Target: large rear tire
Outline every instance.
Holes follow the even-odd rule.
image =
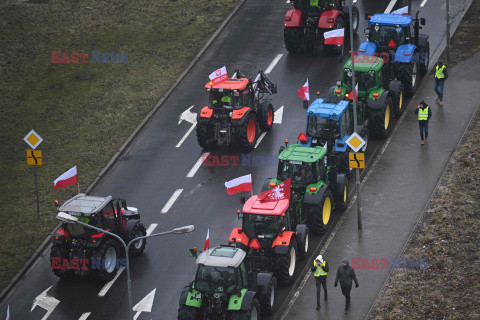
[[[118,260],[123,257],[123,251],[120,247],[117,241],[111,238],[106,238],[93,253],[93,257],[100,260],[100,268],[95,270],[95,274],[97,278],[104,282],[108,282],[114,278],[117,272]]]
[[[272,129],[274,120],[274,109],[272,104],[264,104],[260,106],[258,121],[259,125],[261,131],[269,131]]]
[[[257,298],[254,298],[250,306],[249,310],[243,311],[244,310],[234,311],[232,313],[231,320],[256,320],[260,319],[260,306],[258,301]]]
[[[196,320],[197,318],[197,313],[195,308],[189,307],[184,304],[182,304],[179,306],[177,319],[180,320]]]
[[[250,113],[244,124],[237,128],[237,141],[240,147],[244,151],[249,151],[253,149],[255,145],[256,141],[258,137],[258,123],[256,118],[254,114]]]
[[[206,149],[210,149],[216,146],[217,142],[215,138],[214,126],[210,125],[202,124],[198,124],[196,128],[196,130],[197,140],[201,148]]]
[[[385,104],[383,108],[377,109],[369,109],[369,125],[374,135],[381,138],[387,137],[390,133],[393,127],[392,118],[393,112],[392,105],[392,101],[391,97],[387,97]]]
[[[260,307],[262,315],[268,316],[273,314],[276,308],[275,309],[276,301],[276,293],[277,285],[275,277],[272,276],[272,277],[269,283],[265,294],[260,295]]]
[[[416,91],[418,87],[420,81],[419,76],[419,63],[414,61],[408,64],[406,63],[397,63],[397,74],[399,78],[404,86],[404,91],[407,96],[411,97]]]
[[[144,251],[146,244],[146,239],[141,239],[143,240],[138,240],[134,243],[130,245],[129,252],[130,256],[133,257],[140,255]],[[129,235],[129,241],[133,240],[135,238],[139,237],[146,236],[146,230],[142,223],[138,222],[133,229],[131,235]]]
[[[63,279],[64,278],[70,277],[73,273],[71,269],[65,268],[62,267],[64,259],[69,260],[69,253],[67,249],[63,246],[53,245],[52,244],[50,256],[52,258],[50,259],[53,273],[58,277]],[[59,265],[54,268],[53,263],[53,259],[60,259]]]
[[[340,210],[340,211],[344,211],[347,207],[348,203],[348,184],[346,180],[345,183],[340,184],[342,185],[337,186],[337,189],[335,193],[335,200],[336,208]]]
[[[288,252],[286,255],[280,255],[275,258],[275,262],[274,271],[275,276],[278,280],[279,284],[284,285],[284,286],[289,285],[293,282],[296,265],[297,255],[297,243],[295,239],[291,239]]]
[[[324,234],[328,229],[331,224],[332,218],[332,210],[333,198],[330,190],[327,190],[323,195],[321,203],[318,205],[312,205],[307,207],[307,216],[309,229],[315,234]]]
[[[299,54],[302,46],[302,35],[303,31],[301,28],[297,28],[285,27],[284,30],[284,39],[285,47],[288,52],[294,54]]]

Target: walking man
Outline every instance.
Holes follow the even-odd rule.
[[[435,76],[435,84],[434,89],[437,95],[436,101],[438,101],[438,103],[441,107],[443,104],[443,99],[444,83],[447,78],[448,78],[448,74],[446,66],[443,64],[443,60],[438,60],[437,62]]]
[[[316,310],[320,310],[320,296],[321,288],[323,285],[324,295],[324,299],[326,302],[328,298],[327,291],[327,285],[326,287],[327,275],[329,268],[327,262],[323,259],[322,255],[318,255],[314,261],[311,270],[314,274],[316,285],[316,291],[317,305]]]
[[[419,105],[415,111],[415,114],[419,115],[418,116],[419,126],[420,130],[421,144],[423,146],[425,142],[428,143],[428,122],[432,115],[431,108],[422,100]],[[425,140],[424,137],[424,133],[425,135]]]
[[[359,287],[359,284],[354,271],[349,265],[348,259],[343,259],[340,267],[339,265],[337,272],[334,284],[335,288],[340,280],[340,285],[342,292],[346,299],[345,308],[345,313],[347,313],[350,306],[350,292],[352,288],[352,281],[356,282],[355,283],[355,287]]]

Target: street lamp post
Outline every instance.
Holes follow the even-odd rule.
[[[90,225],[78,220],[79,219],[75,217],[63,212],[59,212],[56,218],[61,221],[66,223],[75,224],[79,224],[83,226],[97,231],[102,232],[115,238],[120,241],[123,246],[124,246],[126,257],[127,283],[128,296],[129,308],[129,319],[133,319],[133,295],[131,285],[130,269],[129,260],[129,249],[132,244],[139,240],[160,236],[168,234],[185,234],[192,233],[196,228],[192,225],[184,226],[168,231],[149,235],[136,238],[132,239],[127,245],[121,237],[113,233],[94,226]]]

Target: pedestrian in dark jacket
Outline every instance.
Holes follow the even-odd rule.
[[[348,310],[350,305],[350,292],[352,288],[352,281],[356,282],[355,283],[355,287],[359,287],[359,284],[354,271],[349,265],[348,259],[343,259],[341,266],[338,267],[334,284],[335,288],[340,280],[340,285],[342,292],[346,299],[345,308],[345,314]]]
[[[423,146],[426,141],[428,144],[428,123],[432,115],[432,112],[430,107],[422,100],[415,111],[415,114],[419,115],[418,116],[419,126],[420,130],[421,144]],[[425,134],[425,140],[424,137],[424,132]]]
[[[317,305],[316,310],[320,310],[320,298],[321,288],[323,285],[324,295],[324,300],[327,301],[328,297],[326,280],[327,282],[327,274],[329,270],[328,263],[324,260],[322,255],[318,255],[314,261],[312,266],[311,271],[314,272],[314,276],[316,284],[316,291]]]

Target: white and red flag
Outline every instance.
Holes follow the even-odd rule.
[[[78,179],[77,168],[75,165],[74,167],[70,169],[66,172],[64,173],[54,181],[54,187],[56,191],[59,188],[66,188],[71,185],[74,184],[78,183]]]
[[[337,29],[330,31],[324,33],[324,39],[325,37],[324,43],[327,45],[344,45],[344,28],[340,29]]]
[[[263,192],[258,195],[258,199],[262,202],[275,201],[286,199],[290,200],[291,188],[291,177],[280,184],[273,188],[269,190]]]
[[[358,95],[358,83],[357,83],[355,88],[356,100],[357,101],[359,100]],[[353,91],[349,93],[348,98],[348,99],[353,101]]]
[[[403,7],[392,12],[391,14],[404,15],[408,15],[409,13],[409,8],[410,7],[406,6],[404,7]]]
[[[307,80],[303,87],[297,90],[297,93],[300,98],[304,100],[309,101],[309,90],[308,77]]]
[[[227,80],[228,80],[228,76],[227,71],[225,66],[221,68],[214,71],[214,72],[209,75],[209,79],[211,80],[212,85],[216,85]]]
[[[227,194],[231,195],[244,191],[251,191],[253,190],[252,183],[252,179],[251,174],[247,174],[249,175],[242,176],[238,178],[225,182],[225,186],[227,189]]]
[[[7,313],[6,320],[11,320],[10,315],[9,306],[8,304]]]
[[[209,229],[208,229],[206,238],[204,246],[204,251],[208,249],[210,246],[209,231]]]

